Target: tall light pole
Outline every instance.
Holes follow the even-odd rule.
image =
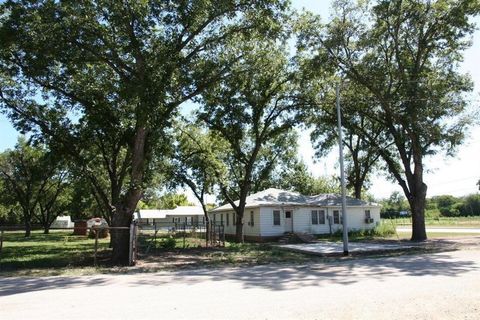
[[[342,220],[343,230],[343,251],[344,255],[349,255],[348,244],[348,226],[347,222],[346,201],[346,188],[345,183],[344,162],[343,149],[342,126],[341,119],[340,100],[339,85],[337,82],[336,89],[336,101],[338,124],[338,142],[339,146],[340,168],[341,181],[342,203]]]

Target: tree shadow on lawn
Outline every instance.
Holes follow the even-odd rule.
[[[449,253],[430,255],[410,255],[385,258],[363,259],[324,263],[315,263],[304,265],[283,265],[275,264],[247,267],[223,268],[178,271],[171,273],[159,273],[150,275],[136,282],[136,285],[162,285],[170,283],[190,284],[192,285],[210,281],[234,281],[242,283],[244,288],[262,288],[276,291],[297,289],[308,286],[323,287],[333,284],[348,285],[367,280],[375,279],[379,281],[385,281],[400,276],[412,276],[416,277],[431,276],[439,276],[456,277],[463,273],[479,270],[478,262],[461,260],[452,261]]]

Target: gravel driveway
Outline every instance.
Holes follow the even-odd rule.
[[[341,262],[292,266],[272,265],[237,268],[190,270],[149,274],[111,275],[76,277],[17,278],[0,278],[0,319],[331,319],[480,319],[480,251],[478,247],[474,249],[426,255],[413,255],[385,258],[352,260]]]

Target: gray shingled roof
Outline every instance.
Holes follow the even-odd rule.
[[[270,188],[263,191],[248,196],[246,200],[246,208],[265,206],[319,206],[323,207],[328,206],[341,206],[342,199],[340,194],[321,194],[313,196],[306,196],[299,193],[274,188]],[[352,197],[347,197],[347,206],[378,206],[378,204],[366,202]],[[231,210],[231,204],[226,204],[212,210],[212,212],[227,210]],[[234,204],[238,204],[237,200]]]

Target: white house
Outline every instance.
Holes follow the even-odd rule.
[[[260,241],[277,238],[287,232],[319,234],[326,234],[336,231],[342,227],[341,195],[332,194],[323,194],[312,196],[306,196],[293,192],[271,188],[247,197],[244,215],[244,234],[246,240]],[[359,200],[347,196],[347,221],[349,230],[372,229],[380,222],[380,205]],[[217,223],[223,223],[226,236],[235,234],[235,214],[230,204],[226,204],[211,211],[209,216]]]
[[[142,223],[151,224],[155,223],[161,225],[172,225],[176,223],[184,223],[188,224],[203,223],[204,221],[204,213],[201,207],[197,206],[179,206],[174,209],[141,209],[134,213],[134,219]]]
[[[51,228],[73,228],[74,226],[74,224],[71,219],[71,216],[59,216],[58,215],[51,225]]]

